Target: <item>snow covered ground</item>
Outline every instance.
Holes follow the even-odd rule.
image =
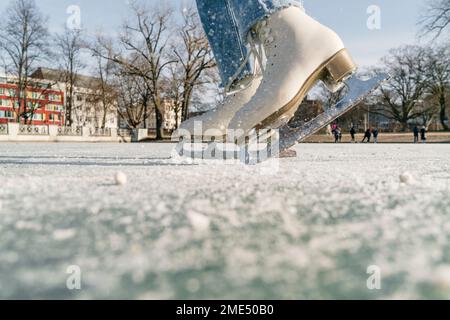
[[[283,159],[274,175],[263,174],[260,167],[232,164],[179,164],[169,159],[172,146],[163,144],[0,144],[0,298],[128,298],[153,299],[176,298],[282,298],[286,299],[339,298],[450,298],[450,145],[300,145],[298,159]],[[66,289],[67,268],[77,265],[81,271],[81,290]],[[381,290],[368,290],[368,266],[381,271]],[[126,184],[118,185],[114,179],[119,171],[125,174]],[[118,175],[118,181],[124,183],[124,175]]]

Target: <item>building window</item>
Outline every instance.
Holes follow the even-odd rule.
[[[48,98],[49,100],[50,101],[57,102],[61,101],[61,97],[59,95],[53,94],[49,94]]]
[[[53,104],[49,104],[46,106],[46,110],[48,111],[61,112],[62,110],[62,106],[57,105]]]
[[[43,119],[43,114],[34,114],[33,116],[33,120],[38,121],[42,121]]]
[[[28,99],[29,98],[36,100],[41,98],[39,93],[37,92],[28,92],[27,97],[28,95]]]
[[[6,107],[10,107],[11,103],[12,102],[8,99],[0,99],[0,106]]]
[[[5,89],[4,88],[0,88],[0,95],[5,95]]]
[[[59,115],[55,114],[49,114],[49,120],[52,121],[59,121],[59,117],[60,119]]]
[[[13,119],[13,112],[8,110],[4,111],[5,110],[0,110],[0,118]]]

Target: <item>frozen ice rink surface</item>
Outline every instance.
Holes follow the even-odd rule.
[[[271,172],[260,167],[218,163],[200,164],[180,163],[170,160],[171,144],[0,144],[0,298],[123,298],[138,299],[205,298],[242,299],[417,298],[450,298],[450,145],[299,145],[297,159],[283,159]],[[69,290],[66,285],[71,265],[78,267],[81,272],[81,290]],[[118,185],[114,179],[120,171],[118,181],[126,184]],[[378,276],[381,289],[369,290],[376,287]]]

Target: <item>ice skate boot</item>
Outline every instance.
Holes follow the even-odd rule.
[[[279,128],[286,124],[294,115],[309,90],[314,86],[317,81],[322,80],[332,92],[342,87],[342,82],[355,72],[356,66],[338,35],[333,31],[308,16],[303,9],[296,7],[290,7],[274,14],[256,26],[254,32],[254,40],[263,44],[265,58],[265,65],[262,82],[252,99],[242,108],[235,115],[228,126],[229,130],[248,132],[253,129]]]
[[[225,98],[216,109],[209,111],[202,115],[194,118],[189,119],[181,124],[180,128],[173,134],[173,140],[178,141],[176,152],[179,156],[187,156],[191,158],[199,159],[212,158],[211,154],[216,155],[221,159],[222,152],[227,148],[236,149],[235,147],[227,143],[226,138],[227,130],[229,122],[233,118],[237,111],[249,102],[256,92],[262,80],[262,72],[259,61],[254,61],[253,66],[253,74],[239,81],[230,78],[230,85],[225,88]],[[259,50],[256,46],[252,45],[246,59],[242,63],[241,67],[245,66],[249,61],[252,56],[260,56]]]
[[[216,109],[207,112],[202,115],[189,119],[182,123],[176,135],[186,137],[189,133],[193,140],[194,139],[205,142],[209,142],[214,138],[219,141],[225,137],[229,122],[240,108],[241,108],[252,98],[260,84],[262,79],[261,75],[245,79],[239,83],[238,87],[239,89],[226,95],[224,99]]]
[[[220,141],[225,138],[227,129],[230,121],[239,110],[250,101],[255,94],[262,81],[262,71],[260,65],[260,60],[255,60],[253,64],[254,73],[238,81],[231,79],[229,84],[225,89],[225,97],[218,107],[199,116],[189,119],[181,124],[180,128],[175,134],[176,137],[182,137],[186,139],[189,134],[193,140],[206,142],[210,142],[211,140]],[[255,55],[260,56],[259,49],[252,43],[251,47],[246,59],[242,63],[241,68],[249,63],[249,59]]]

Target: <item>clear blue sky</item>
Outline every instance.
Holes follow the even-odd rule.
[[[360,65],[370,65],[376,63],[390,48],[405,44],[411,44],[416,42],[417,26],[417,20],[425,4],[426,0],[343,0],[339,1],[325,0],[305,0],[304,3],[308,13],[323,23],[331,27],[339,33]],[[36,0],[38,5],[50,19],[50,26],[53,31],[60,29],[64,25],[67,18],[66,9],[71,5],[78,5],[81,9],[81,17],[83,25],[90,32],[100,29],[110,34],[117,31],[122,21],[127,15],[128,11],[127,0]],[[367,25],[367,20],[369,16],[366,11],[370,5],[377,5],[381,10],[381,30],[368,30]],[[171,5],[177,7],[188,6],[194,0],[147,0],[150,4],[162,6]],[[0,0],[0,8],[4,8],[4,4],[10,0]]]

